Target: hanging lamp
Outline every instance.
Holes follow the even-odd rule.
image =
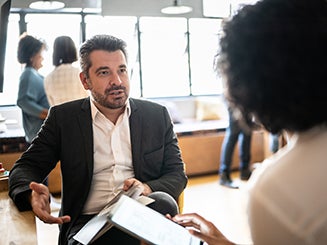
[[[168,6],[161,9],[161,13],[165,14],[174,15],[181,14],[185,14],[193,11],[192,7],[181,5],[179,0],[174,0],[172,6]]]
[[[29,6],[29,8],[40,10],[53,10],[60,9],[65,7],[65,4],[63,2],[57,1],[46,0],[42,1],[38,1],[32,2]]]

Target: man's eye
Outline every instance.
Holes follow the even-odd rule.
[[[105,76],[109,74],[109,71],[103,70],[104,71],[99,71],[98,74],[100,76]]]
[[[120,73],[126,73],[127,71],[127,69],[126,68],[122,68],[121,70],[120,68]]]

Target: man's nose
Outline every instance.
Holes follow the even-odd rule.
[[[119,75],[120,74],[115,73],[117,74],[113,74],[113,76],[111,78],[110,84],[113,85],[120,85],[122,84],[122,80]]]

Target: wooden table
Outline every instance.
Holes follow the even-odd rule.
[[[8,195],[8,191],[2,191],[0,194],[0,243],[6,245],[12,244],[13,245],[37,245],[37,238],[35,217],[32,211],[19,212],[13,202]]]
[[[8,176],[0,176],[0,192],[8,191]]]

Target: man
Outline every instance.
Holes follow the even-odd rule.
[[[143,195],[150,195],[162,192],[167,193],[176,200],[186,186],[187,178],[185,174],[176,136],[173,130],[173,125],[166,108],[148,101],[129,98],[129,92],[130,88],[127,63],[126,45],[124,41],[109,35],[97,35],[85,42],[80,49],[81,69],[80,78],[84,88],[91,91],[91,98],[73,101],[52,108],[41,130],[29,148],[16,163],[10,173],[9,184],[9,194],[19,209],[24,210],[32,209],[39,218],[46,223],[56,223],[60,224],[59,244],[78,244],[73,238],[83,225],[95,215],[121,190],[127,190],[134,185],[139,185],[143,190]],[[43,185],[39,184],[49,173],[59,161],[61,162],[62,182],[62,204],[59,217],[51,217],[49,205],[49,190]],[[116,229],[112,229],[97,240],[95,244],[139,244],[139,241]]]

